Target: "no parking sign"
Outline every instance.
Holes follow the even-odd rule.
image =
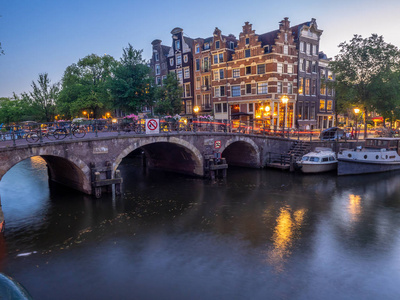
[[[146,119],[145,122],[146,130],[146,134],[152,134],[159,133],[159,119]]]

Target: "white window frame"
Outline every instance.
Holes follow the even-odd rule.
[[[155,53],[155,61],[159,61],[159,55],[157,51]]]
[[[268,83],[266,82],[261,82],[257,83],[257,94],[268,94]]]
[[[289,51],[288,52],[288,48],[289,50],[288,45],[284,45],[283,48],[283,53],[286,55],[290,54],[288,53]]]
[[[234,85],[232,86],[231,87],[231,97],[240,97],[241,95],[241,89],[240,85]]]
[[[232,77],[235,78],[239,78],[240,76],[240,68],[234,68],[236,69],[232,69]]]
[[[288,64],[287,67],[287,73],[289,74],[293,74],[293,65],[292,64]]]
[[[281,63],[277,63],[277,72],[279,73],[283,73],[283,64]]]
[[[156,64],[155,67],[156,70],[155,71],[156,75],[160,75],[161,71],[160,66],[160,64]]]
[[[176,56],[176,63],[177,65],[181,65],[182,63],[182,57],[180,54]]]
[[[185,67],[184,70],[184,78],[186,79],[190,78],[190,68],[189,67]]]
[[[300,42],[300,52],[304,53],[304,42]]]

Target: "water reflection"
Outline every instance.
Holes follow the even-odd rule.
[[[272,238],[273,244],[273,249],[269,251],[268,256],[268,262],[275,267],[275,270],[279,272],[283,272],[285,263],[291,255],[295,240],[299,239],[301,235],[301,229],[305,218],[306,210],[304,209],[297,210],[293,212],[289,206],[285,206],[280,209],[280,213],[276,220],[276,224]]]

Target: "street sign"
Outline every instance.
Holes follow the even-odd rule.
[[[146,119],[145,123],[146,129],[146,134],[154,134],[159,133],[159,119]]]
[[[221,141],[220,140],[216,140],[214,143],[214,148],[216,149],[220,149],[222,145]]]

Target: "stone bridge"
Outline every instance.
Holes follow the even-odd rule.
[[[261,168],[265,166],[268,152],[287,151],[292,141],[279,138],[273,138],[260,135],[255,135],[232,133],[205,133],[201,132],[193,133],[179,133],[144,135],[123,135],[67,140],[34,144],[26,144],[0,148],[0,180],[8,170],[21,161],[34,156],[41,156],[47,162],[49,179],[88,194],[93,194],[93,176],[92,171],[94,167],[104,167],[107,163],[110,167],[111,178],[114,178],[119,165],[126,156],[135,151],[139,151],[145,155],[148,167],[157,168],[197,176],[204,176],[205,157],[215,151],[220,152],[229,165]],[[219,144],[220,140],[220,148],[215,146]]]

